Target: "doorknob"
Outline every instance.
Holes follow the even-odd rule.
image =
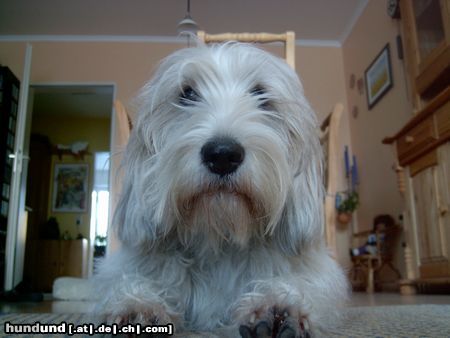
[[[15,159],[16,157],[16,155],[14,154],[9,154],[8,158],[9,157],[11,159]],[[28,159],[26,160],[30,159],[30,157],[26,155],[22,156],[23,159]]]
[[[28,160],[30,159],[30,157],[26,155],[21,155],[21,151],[19,151],[13,154],[9,154],[8,157],[11,159],[13,159],[13,172],[16,172],[18,168],[18,165],[19,161]],[[19,170],[21,170],[22,165],[20,165]]]

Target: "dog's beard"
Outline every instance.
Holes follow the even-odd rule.
[[[209,188],[194,194],[184,199],[180,199],[178,207],[180,214],[180,218],[177,231],[181,241],[185,246],[189,247],[206,245],[216,251],[222,249],[224,243],[236,245],[242,247],[248,244],[250,238],[262,235],[263,230],[264,216],[264,205],[248,192],[231,188],[219,187],[213,189]]]

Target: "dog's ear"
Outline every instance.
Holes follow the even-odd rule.
[[[124,154],[122,165],[122,170],[123,176],[120,197],[116,206],[113,221],[113,226],[120,241],[130,246],[137,246],[144,242],[150,248],[157,238],[157,228],[152,216],[152,208],[147,199],[149,194],[148,189],[152,187],[147,183],[150,180],[148,167],[151,167],[149,160],[152,155],[152,150],[145,146],[139,128],[140,123],[138,123],[132,132]]]
[[[312,245],[323,236],[323,199],[320,164],[313,162],[303,171],[297,175],[294,179],[292,188],[288,194],[284,210],[280,222],[274,232],[274,238],[277,245],[286,255],[297,255],[306,247]]]
[[[315,244],[323,235],[323,192],[319,164],[315,164],[311,163],[311,166],[294,178],[294,183],[287,200],[282,220],[283,224],[279,227],[278,238],[277,238],[280,248],[288,254],[298,255],[304,247]]]
[[[298,255],[305,246],[313,245],[323,237],[323,197],[324,192],[322,170],[323,172],[323,154],[318,133],[316,115],[302,94],[296,105],[295,114],[289,119],[290,141],[290,147],[292,174],[292,183],[288,191],[285,206],[280,221],[274,232],[274,238],[279,249],[290,255]]]

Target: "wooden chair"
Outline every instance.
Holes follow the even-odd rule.
[[[122,177],[123,173],[120,169],[122,158],[122,153],[126,147],[129,139],[132,127],[132,121],[124,105],[118,100],[114,100],[115,125],[114,136],[111,147],[112,147],[112,155],[110,159],[110,175],[111,179],[110,194],[111,216],[115,208],[120,194]],[[118,238],[116,236],[115,232],[110,231],[108,235],[107,254],[108,255],[116,250],[120,245]],[[109,226],[111,230],[112,217],[109,217]]]
[[[295,32],[291,31],[288,31],[282,34],[258,33],[234,33],[212,34],[208,34],[204,31],[198,31],[197,34],[199,40],[205,43],[215,43],[229,41],[249,42],[256,43],[260,43],[283,42],[285,46],[285,58],[287,63],[295,70]]]
[[[341,103],[337,103],[334,107],[333,110],[322,123],[321,128],[322,133],[321,142],[325,157],[325,177],[326,195],[324,204],[325,222],[325,232],[327,245],[335,256],[337,254],[336,239],[336,216],[335,201],[337,190],[337,181],[341,171],[339,157],[340,152],[338,148],[340,143],[339,134],[340,125],[344,108]]]
[[[377,226],[376,231],[370,230],[356,233],[352,236],[357,242],[361,242],[361,239],[366,239],[371,234],[375,234],[376,238],[376,254],[365,254],[352,257],[352,263],[353,265],[350,276],[353,285],[357,287],[365,284],[365,289],[367,293],[373,293],[375,289],[375,285],[378,279],[379,272],[385,267],[390,268],[395,274],[398,279],[400,279],[401,275],[398,269],[393,264],[395,247],[396,247],[402,231],[401,226],[395,224],[387,226]]]
[[[132,121],[125,107],[120,100],[115,100],[114,103],[114,107],[116,116],[117,126],[118,124],[120,143],[124,146],[125,146],[127,142],[130,135],[130,133],[132,129]]]

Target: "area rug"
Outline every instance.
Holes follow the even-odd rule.
[[[364,337],[391,338],[415,337],[426,338],[426,337],[433,338],[450,337],[450,305],[402,305],[398,306],[358,307],[353,307],[346,309],[344,324],[331,332],[327,337],[336,337],[357,338]],[[52,324],[69,323],[73,323],[76,325],[92,322],[91,318],[84,314],[4,314],[0,316],[0,337],[60,337],[65,335],[44,334],[36,335],[28,335],[20,334],[18,335],[6,334],[5,329],[6,323],[15,324],[54,323]],[[176,335],[173,337],[211,337],[211,334],[203,334],[194,333],[187,335],[185,334],[181,336]]]
[[[420,338],[431,337],[441,338],[446,337],[450,337],[450,305],[400,305],[397,306],[357,307],[348,308],[346,315],[346,319],[341,327],[332,332],[328,337],[344,337],[348,338],[371,337],[387,338],[420,337]]]

